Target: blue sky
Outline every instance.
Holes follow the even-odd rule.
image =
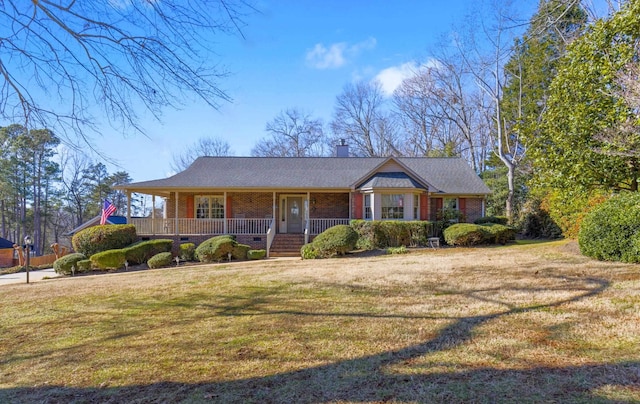
[[[118,162],[118,166],[109,165],[109,171],[128,171],[134,181],[162,178],[171,174],[172,156],[202,137],[210,136],[223,138],[230,143],[235,155],[247,156],[258,139],[266,136],[265,125],[284,109],[297,107],[328,123],[331,119],[335,100],[346,84],[358,80],[380,79],[390,92],[398,82],[405,67],[429,60],[429,49],[444,35],[452,31],[454,24],[460,25],[477,0],[332,1],[261,0],[256,6],[260,12],[247,16],[243,36],[217,36],[220,63],[231,73],[219,83],[233,100],[216,110],[197,102],[189,103],[180,111],[166,110],[160,123],[142,116],[149,138],[136,134],[106,133],[95,141],[101,151]],[[535,9],[538,0],[522,1],[522,19],[527,20]]]

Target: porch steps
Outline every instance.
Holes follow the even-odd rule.
[[[304,244],[304,234],[276,234],[272,243],[270,250],[270,257],[299,257],[301,248]]]

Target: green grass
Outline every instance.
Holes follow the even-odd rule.
[[[640,266],[596,262],[577,255],[565,242],[499,248],[421,250],[400,255],[308,261],[272,260],[57,279],[25,285],[2,286],[0,293],[0,402],[303,402],[640,402]]]

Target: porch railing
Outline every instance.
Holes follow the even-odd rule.
[[[344,224],[349,224],[350,219],[346,218],[321,218],[323,219],[310,218],[307,226],[309,235],[317,235],[321,233],[327,229],[334,226]]]
[[[131,222],[136,228],[137,233],[141,235],[172,235],[177,233],[184,235],[219,234],[229,234],[262,235],[266,234],[272,222],[272,218],[218,219],[188,219],[184,218],[170,219],[132,218]]]

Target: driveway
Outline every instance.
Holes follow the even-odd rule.
[[[13,273],[15,274],[0,275],[0,286],[4,285],[20,283],[26,283],[26,272]],[[49,278],[59,277],[52,268],[48,269],[33,271],[33,270],[29,272],[29,279],[30,283],[39,281],[46,277]]]

